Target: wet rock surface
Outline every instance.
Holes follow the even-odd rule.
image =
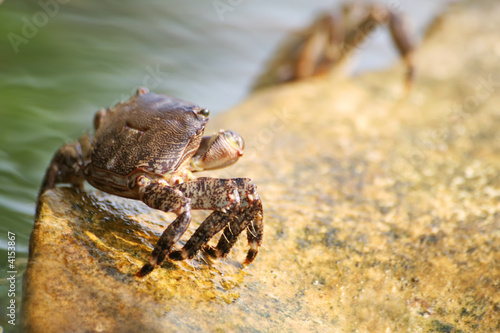
[[[141,203],[97,192],[60,188],[45,193],[31,239],[29,264],[24,279],[23,327],[33,332],[296,331],[379,331],[492,332],[500,330],[500,101],[500,21],[500,5],[494,1],[474,1],[452,7],[419,52],[419,76],[412,92],[406,97],[401,80],[402,66],[385,72],[367,74],[353,80],[333,75],[260,91],[237,108],[212,120],[211,129],[236,129],[246,140],[246,155],[236,166],[205,176],[254,178],[265,207],[265,243],[252,266],[241,267],[247,247],[243,237],[225,260],[214,260],[201,253],[194,260],[168,262],[142,280],[133,276],[147,259],[154,243],[174,216],[150,209]],[[194,214],[192,224],[181,243],[195,231],[205,214]]]

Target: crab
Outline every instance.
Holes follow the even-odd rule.
[[[244,141],[237,132],[221,130],[211,136],[202,136],[209,118],[209,111],[192,103],[172,97],[153,93],[141,87],[129,100],[106,110],[102,109],[96,113],[94,120],[95,134],[92,138],[88,133],[77,141],[63,146],[55,154],[47,169],[40,191],[39,196],[59,183],[65,183],[81,189],[85,181],[101,191],[127,198],[139,200],[153,208],[178,215],[164,231],[157,242],[147,263],[136,273],[136,277],[144,277],[169,258],[174,261],[193,258],[199,250],[204,250],[208,255],[219,258],[228,254],[242,232],[246,229],[249,248],[244,264],[248,265],[255,259],[263,236],[263,207],[255,186],[249,178],[220,179],[205,177],[196,178],[193,174],[200,171],[219,169],[233,164],[243,155]],[[213,211],[203,222],[180,250],[173,248],[190,225],[192,209]],[[222,234],[215,248],[207,245],[208,241],[222,230]]]
[[[334,10],[319,15],[308,28],[290,37],[282,46],[275,57],[268,65],[268,69],[259,77],[254,85],[254,89],[259,89],[271,85],[298,80],[308,77],[324,74],[347,57],[362,44],[373,31],[379,26],[387,25],[394,43],[407,68],[405,78],[406,91],[410,90],[415,74],[414,55],[416,48],[415,39],[404,14],[388,10],[381,5],[374,3],[370,4],[355,2],[344,5],[341,12]]]

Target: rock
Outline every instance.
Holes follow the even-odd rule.
[[[212,121],[212,129],[233,128],[246,138],[246,156],[234,167],[205,175],[225,177],[252,177],[259,188],[265,211],[265,243],[252,266],[241,268],[247,246],[242,239],[225,260],[213,260],[202,254],[183,262],[168,262],[142,280],[133,276],[149,256],[153,244],[172,217],[137,202],[97,192],[61,188],[45,192],[30,242],[30,258],[24,279],[23,326],[30,332],[294,331],[380,331],[491,332],[500,330],[500,114],[497,107],[500,103],[500,35],[500,3],[493,1],[471,1],[455,5],[419,51],[419,76],[411,94],[404,98],[400,67],[388,71],[368,74],[353,80],[333,75],[259,91],[238,107]],[[196,214],[183,241],[191,235],[205,214]]]

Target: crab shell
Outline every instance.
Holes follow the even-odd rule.
[[[96,114],[95,121],[96,132],[91,145],[89,162],[85,171],[87,181],[96,188],[124,197],[137,198],[137,194],[130,190],[131,186],[141,174],[155,175],[164,179],[168,184],[173,185],[189,180],[193,177],[191,172],[224,167],[234,163],[242,155],[244,144],[243,140],[237,133],[230,131],[221,131],[212,137],[202,137],[209,118],[209,111],[190,102],[165,95],[159,95],[142,88],[134,96],[127,101],[107,110],[101,110]],[[203,139],[203,148],[199,148]],[[195,156],[195,165],[192,163]]]

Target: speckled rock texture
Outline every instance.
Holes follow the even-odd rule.
[[[212,120],[211,129],[236,129],[247,141],[245,157],[234,167],[203,175],[222,177],[253,177],[266,209],[264,246],[252,266],[241,267],[247,248],[243,237],[225,260],[214,260],[201,253],[193,260],[166,263],[142,280],[133,276],[147,259],[154,243],[174,216],[150,209],[141,203],[97,192],[60,188],[45,193],[31,238],[29,265],[24,277],[23,325],[28,332],[355,332],[500,332],[500,106],[500,3],[496,1],[472,1],[455,5],[432,30],[419,53],[419,76],[411,93],[405,97],[402,81],[403,66],[349,80],[333,75],[260,91],[235,109]],[[181,243],[192,234],[206,214],[194,214],[193,222]]]

